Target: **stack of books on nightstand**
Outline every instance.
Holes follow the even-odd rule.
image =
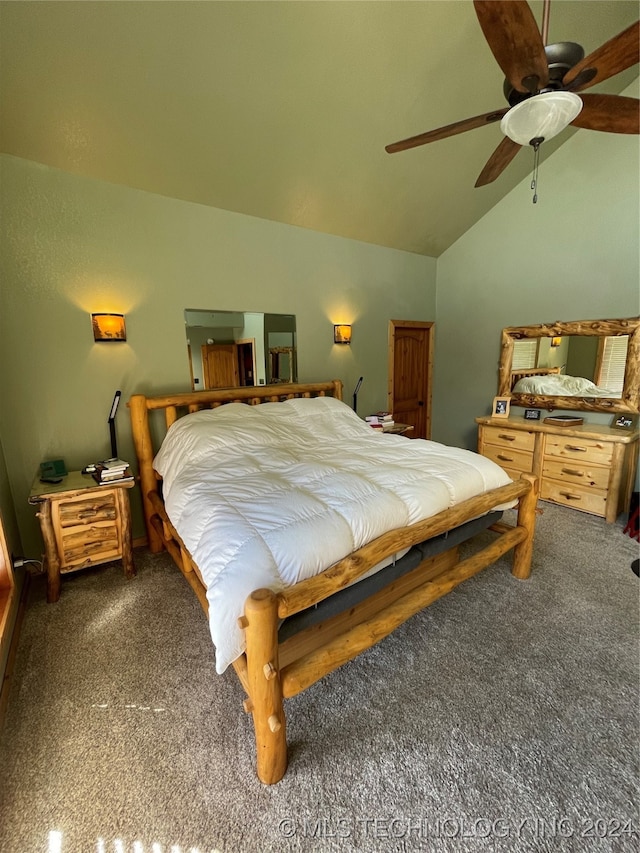
[[[92,475],[96,481],[101,484],[113,483],[132,480],[134,479],[129,466],[129,463],[117,458],[112,458],[96,463],[95,470]]]
[[[366,417],[365,420],[372,428],[381,430],[390,429],[394,424],[394,420],[393,415],[389,412],[381,411]]]

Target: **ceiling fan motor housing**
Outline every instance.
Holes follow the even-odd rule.
[[[563,90],[562,81],[567,71],[584,58],[584,50],[579,44],[571,42],[561,42],[544,46],[549,70],[549,79],[547,85],[536,93]],[[521,92],[513,88],[509,80],[505,79],[503,86],[503,91],[506,99],[511,107],[531,97],[535,93],[528,92]]]

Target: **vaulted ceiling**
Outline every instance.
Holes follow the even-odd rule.
[[[502,137],[498,123],[391,156],[383,146],[399,139],[507,106],[502,93],[503,76],[484,38],[471,0],[391,0],[387,2],[264,2],[260,0],[233,2],[23,2],[0,3],[0,151],[74,173],[181,199],[412,252],[438,256],[532,170],[532,150],[523,150],[493,184],[475,190],[475,180]],[[548,41],[580,42],[587,54],[639,18],[637,0],[552,0]],[[638,77],[638,65],[591,90],[618,93]],[[569,129],[542,148],[544,158],[574,133],[597,132]],[[540,24],[543,3],[529,4]]]

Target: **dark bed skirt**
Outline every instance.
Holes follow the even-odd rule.
[[[412,547],[403,557],[374,574],[334,594],[315,606],[300,612],[284,620],[279,629],[278,637],[279,642],[283,642],[303,630],[348,610],[360,602],[373,595],[394,581],[413,570],[425,559],[436,556],[468,540],[500,520],[503,512],[495,511],[472,520],[440,535],[432,538]]]

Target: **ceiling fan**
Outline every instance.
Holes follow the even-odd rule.
[[[489,184],[501,174],[523,145],[532,145],[536,154],[536,164],[540,144],[563,130],[570,124],[579,128],[629,134],[640,134],[640,101],[634,98],[604,94],[576,94],[619,73],[637,63],[640,58],[640,21],[636,22],[585,57],[581,46],[570,41],[547,45],[550,0],[544,0],[541,32],[526,0],[473,0],[481,28],[495,58],[506,77],[503,89],[509,106],[455,123],[387,145],[385,151],[395,153],[442,139],[499,121],[505,136],[487,162],[475,183],[475,187]]]

